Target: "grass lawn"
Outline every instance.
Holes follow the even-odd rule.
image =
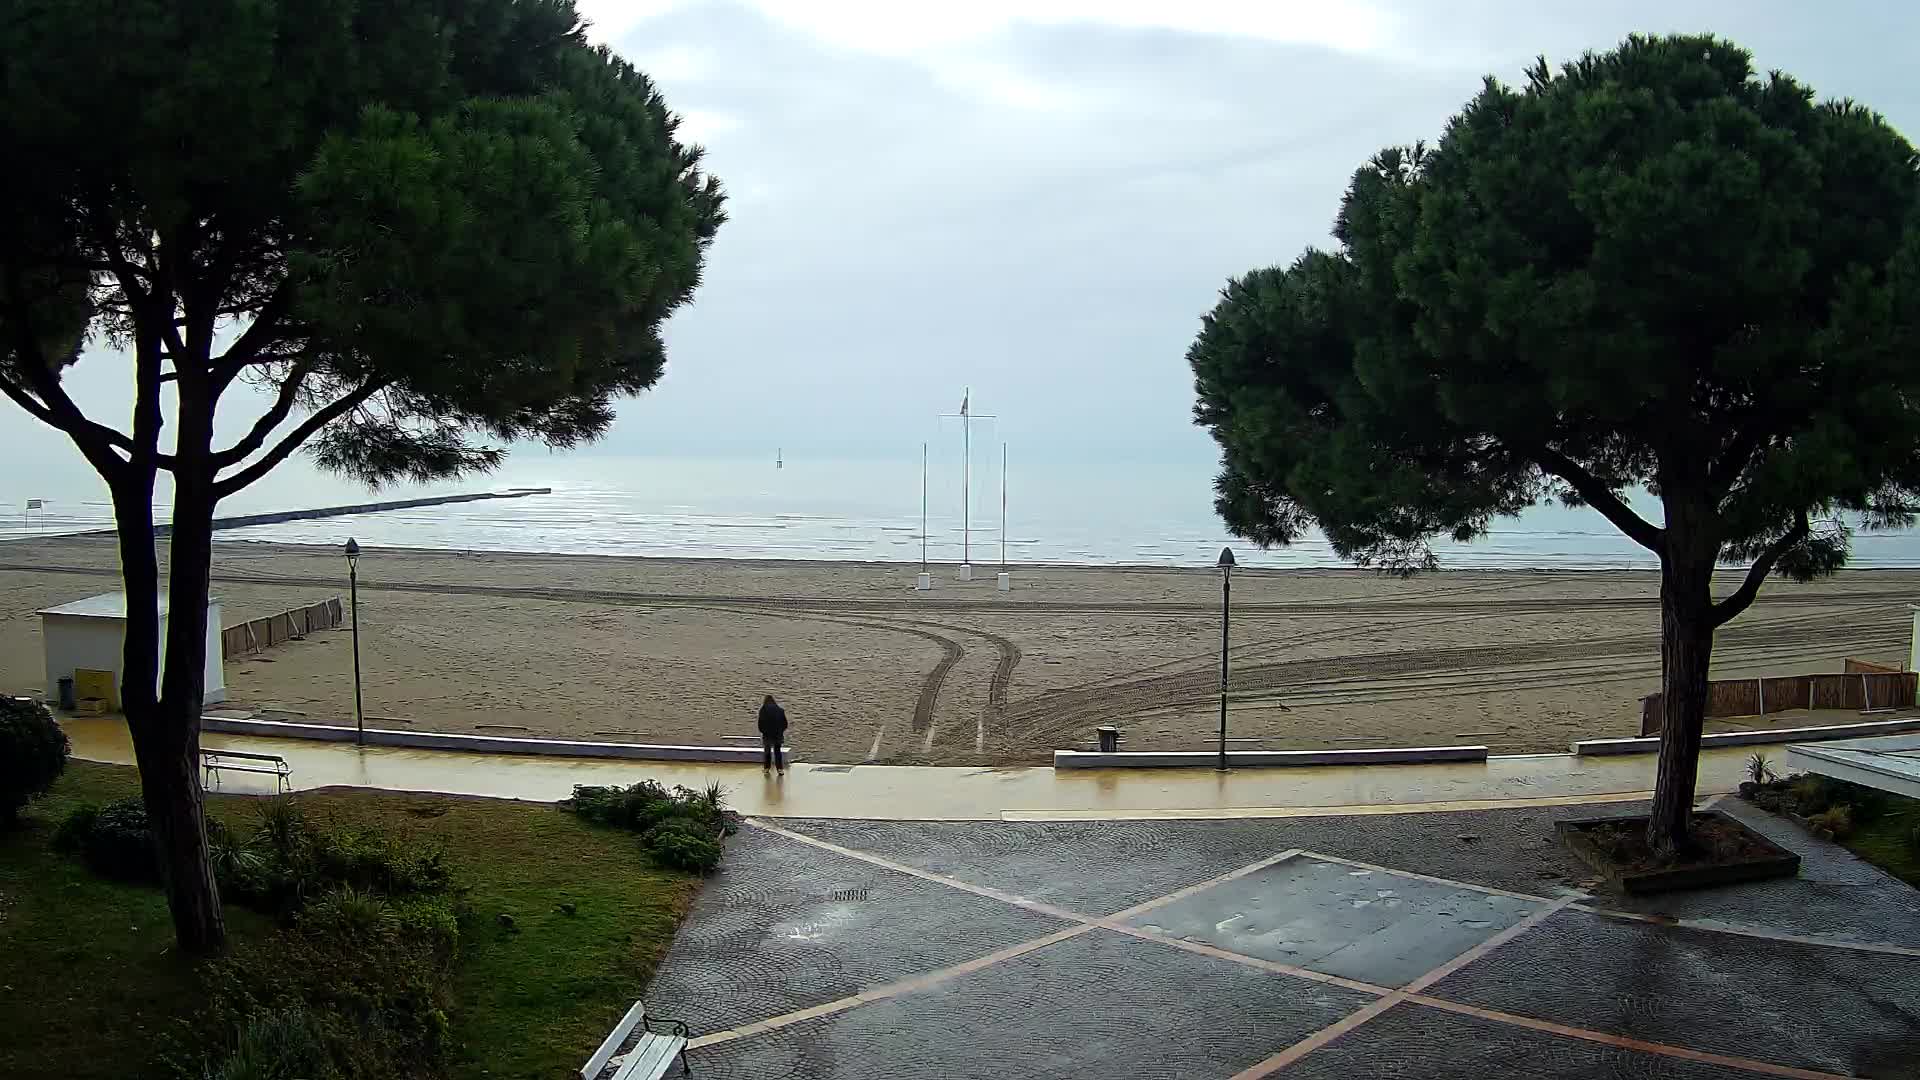
[[[1920,887],[1920,839],[1916,839],[1916,830],[1920,830],[1920,805],[1913,800],[1899,799],[1894,811],[1856,828],[1854,832],[1840,842],[1854,853],[1914,886]]]
[[[344,823],[371,823],[441,844],[478,917],[463,941],[455,985],[453,1076],[474,1078],[558,1078],[572,1074],[647,983],[697,888],[696,878],[653,870],[629,833],[592,826],[549,804],[359,791],[301,793],[297,799],[312,817]],[[133,769],[74,761],[54,792],[28,809],[22,830],[0,834],[0,1076],[12,1079],[142,1076],[153,1061],[156,1037],[193,1006],[196,985],[192,967],[175,954],[164,899],[157,889],[106,882],[50,848],[55,824],[81,801],[104,802],[138,792]],[[270,920],[229,904],[228,925],[236,940],[273,934]],[[210,812],[238,825],[249,821],[255,800],[242,796],[209,796]],[[512,930],[499,925],[500,914],[512,916]]]

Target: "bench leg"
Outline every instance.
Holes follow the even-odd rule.
[[[687,1051],[684,1045],[679,1055],[683,1069],[683,1075],[690,1075],[691,1070],[687,1060]]]

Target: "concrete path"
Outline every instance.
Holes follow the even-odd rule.
[[[300,790],[340,785],[548,801],[565,798],[576,784],[629,784],[645,779],[700,788],[716,780],[727,787],[729,804],[749,816],[951,820],[1037,820],[1268,817],[1431,812],[1516,805],[1602,803],[1647,797],[1653,785],[1655,757],[1576,758],[1570,755],[1499,756],[1483,763],[1241,770],[1077,770],[796,764],[785,778],[748,766],[638,762],[406,750],[208,733],[203,746],[282,755],[291,765],[293,786]],[[132,753],[124,723],[115,717],[65,720],[76,758],[131,765]],[[1732,791],[1741,779],[1748,750],[1709,751],[1701,757],[1700,796]],[[220,778],[221,791],[270,792],[271,778],[229,772]]]
[[[1567,807],[1237,821],[981,822],[753,821],[732,843],[648,991],[648,1013],[690,1023],[694,1075],[723,1078],[1263,1077],[1552,1078],[1914,1077],[1920,1064],[1920,912],[1911,889],[1787,823],[1739,803],[1730,810],[1804,856],[1801,878],[1639,900],[1588,894],[1586,871],[1550,839],[1554,817],[1592,813]]]

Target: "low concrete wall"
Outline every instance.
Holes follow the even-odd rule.
[[[1280,751],[1229,750],[1226,756],[1229,767],[1266,767],[1392,764],[1469,761],[1482,763],[1489,757],[1486,746],[1450,746],[1444,747]],[[1054,768],[1203,768],[1218,764],[1218,751],[1157,752],[1126,752],[1106,753],[1066,750],[1055,750]]]
[[[763,761],[761,747],[632,744],[469,735],[370,728],[365,730],[365,744],[401,748],[509,754],[755,764]],[[353,743],[357,734],[353,727],[252,719],[203,717],[201,730],[218,733]]]
[[[1710,733],[1702,737],[1702,748],[1813,741],[1920,732],[1920,716],[1902,719],[1826,726]],[[1645,737],[1583,740],[1570,744],[1574,755],[1616,755],[1658,752],[1661,742],[1660,737]]]

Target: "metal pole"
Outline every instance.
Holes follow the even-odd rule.
[[[364,746],[364,716],[361,683],[361,670],[358,625],[357,590],[357,568],[350,561],[350,593],[353,610],[352,639],[355,689],[356,746]]]
[[[970,565],[970,445],[971,417],[963,415],[963,565]]]
[[[1000,568],[1003,572],[1006,568],[1007,485],[1007,444],[1003,441],[1002,497],[1001,506]]]
[[[927,478],[928,444],[923,441],[922,498],[922,539],[923,543],[922,564],[922,572],[927,572],[928,556],[928,491]]]
[[[1229,623],[1231,567],[1224,567],[1223,572],[1223,593],[1219,725],[1218,770],[1227,771],[1227,723],[1229,663]]]

